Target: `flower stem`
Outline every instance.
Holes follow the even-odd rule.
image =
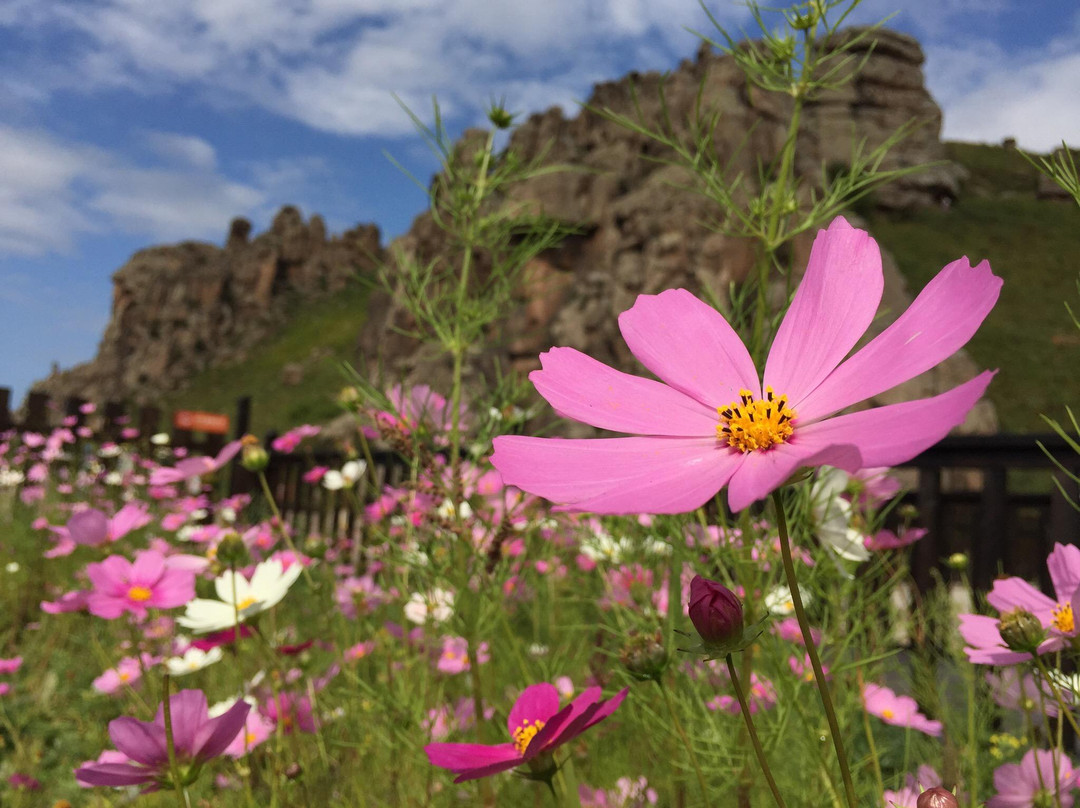
[[[845,795],[849,808],[858,808],[848,760],[835,710],[821,663],[802,601],[791,553],[789,534],[782,499],[777,491],[773,491],[772,498],[775,510],[783,564],[787,585],[790,591],[791,599],[815,676],[815,680],[826,716],[844,785]]]
[[[275,518],[275,523],[281,535],[296,559],[296,563],[301,564],[302,573],[313,590],[317,588],[306,565],[303,564],[300,554],[295,547],[269,485],[264,472],[260,470],[257,474],[265,498]]]
[[[728,670],[752,744],[760,766],[778,808],[787,808],[774,779],[754,724],[749,706],[739,680],[738,674],[731,654],[727,654],[726,661]]]
[[[162,701],[164,725],[166,737],[166,745],[171,778],[178,797],[180,808],[190,808],[188,797],[179,775],[179,767],[177,762],[171,713],[170,694],[170,675],[166,672],[163,676],[163,688]]]
[[[709,806],[709,794],[705,779],[697,757],[692,745],[675,711],[667,689],[660,678],[655,678],[656,682],[661,691],[667,709],[677,733],[688,753],[698,781],[706,808]]]
[[[1059,707],[1060,714],[1063,714],[1070,725],[1075,732],[1080,736],[1080,729],[1070,707],[1065,701],[1057,684],[1050,676],[1046,667],[1039,655],[1035,654],[1033,659],[1043,678],[1050,686],[1053,696]]]

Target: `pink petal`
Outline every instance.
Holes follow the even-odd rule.
[[[106,540],[108,532],[108,520],[104,513],[96,509],[91,508],[76,512],[72,515],[67,524],[68,536],[77,544],[94,546],[102,543]]]
[[[145,550],[137,553],[130,572],[129,580],[131,584],[144,586],[148,588],[153,589],[165,570],[165,556],[159,552],[151,550]]]
[[[237,737],[245,725],[251,706],[243,700],[239,700],[223,714],[206,721],[198,727],[193,748],[193,755],[197,760],[204,761],[221,755]]]
[[[494,745],[455,743],[432,743],[424,748],[431,764],[443,768],[460,775],[454,782],[461,782],[486,776],[513,768],[521,763],[522,759],[513,743]]]
[[[154,767],[168,761],[165,732],[163,726],[125,716],[114,719],[108,725],[109,736],[117,750],[135,762]]]
[[[1020,608],[1030,612],[1040,619],[1044,626],[1049,624],[1056,602],[1022,579],[1016,577],[995,580],[991,591],[987,596],[987,602],[1001,613],[1007,612]]]
[[[864,466],[894,465],[907,461],[939,441],[954,427],[962,423],[968,412],[982,395],[996,371],[985,371],[970,381],[937,396],[842,415],[797,428],[798,436],[826,442],[852,444],[861,454]]]
[[[560,415],[600,428],[635,434],[695,437],[714,435],[718,419],[717,411],[664,384],[620,372],[571,348],[554,348],[540,355],[543,370],[532,372],[529,377],[538,391]]]
[[[1074,545],[1062,545],[1057,542],[1046,560],[1049,572],[1057,598],[1061,601],[1071,600],[1080,584],[1080,549]]]
[[[765,386],[772,386],[777,395],[786,395],[799,416],[803,417],[797,405],[832,372],[854,346],[872,322],[881,298],[883,286],[880,252],[876,243],[865,231],[854,229],[843,217],[836,217],[827,230],[818,233],[813,245],[806,272],[773,341],[763,376]]]
[[[799,468],[829,465],[852,472],[863,465],[859,452],[850,445],[833,445],[797,431],[790,442],[776,445],[767,450],[749,452],[730,480],[728,491],[729,508],[733,512],[739,512],[753,502],[763,498],[780,486]]]
[[[103,593],[117,596],[126,594],[132,564],[124,557],[117,555],[107,557],[102,562],[88,564],[86,568],[87,576],[96,589]]]
[[[202,725],[208,721],[208,711],[206,695],[200,690],[186,689],[170,696],[169,703],[174,743],[177,754],[186,757],[192,757],[196,749],[196,739]],[[163,707],[159,706],[155,722],[156,726],[164,727]]]
[[[491,459],[506,483],[577,510],[601,513],[675,513],[693,510],[709,500],[724,486],[743,457],[719,443],[715,437],[700,439],[653,437],[571,440],[502,436],[494,440],[495,452]]]
[[[511,736],[525,722],[534,723],[538,721],[546,722],[560,710],[560,698],[557,690],[551,683],[537,683],[525,688],[519,696],[510,711],[507,722],[508,732]]]
[[[628,688],[625,688],[610,699],[597,702],[585,713],[576,719],[559,734],[558,743],[563,744],[572,740],[585,731],[611,715],[621,704],[628,693]]]
[[[960,614],[959,619],[959,632],[968,645],[964,650],[971,663],[978,664],[1007,665],[1030,660],[1031,654],[1011,651],[1005,647],[999,631],[997,619],[987,616],[971,614]]]
[[[603,690],[600,687],[595,686],[588,688],[558,714],[558,720],[549,721],[534,738],[526,752],[526,758],[535,756],[545,749],[559,745],[573,736],[563,737],[584,715],[594,710]]]
[[[115,787],[135,785],[156,781],[158,771],[121,763],[90,763],[75,770],[75,777],[80,784],[88,786],[108,786]]]
[[[739,337],[720,313],[684,289],[672,289],[657,295],[640,295],[632,308],[619,315],[620,330],[629,348],[639,361],[666,384],[696,399],[708,408],[724,406],[738,399],[740,389],[748,389],[760,396],[760,382],[753,361]]]
[[[907,310],[877,337],[834,370],[822,383],[801,401],[793,400],[792,405],[800,418],[813,420],[840,410],[890,389],[939,364],[966,344],[996,303],[1003,281],[993,274],[986,261],[973,268],[964,257],[948,265],[927,285]]]

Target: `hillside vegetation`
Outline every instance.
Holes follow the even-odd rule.
[[[1064,303],[1080,311],[1077,281],[1080,269],[1080,214],[1074,204],[1036,199],[1037,172],[1016,152],[994,146],[948,143],[948,156],[970,171],[959,200],[948,209],[927,209],[905,214],[866,213],[873,235],[895,258],[913,290],[921,289],[945,264],[965,254],[975,263],[986,257],[1005,282],[1000,302],[968,347],[978,366],[1001,369],[988,393],[997,408],[1003,431],[1047,432],[1039,413],[1062,419],[1065,405],[1080,403],[1080,379],[1075,372],[1080,362],[1080,332],[1073,325]],[[233,414],[236,398],[249,393],[253,398],[253,431],[282,430],[298,423],[325,421],[339,412],[333,398],[345,382],[339,365],[355,358],[356,339],[366,311],[367,290],[358,284],[346,292],[298,309],[286,327],[244,362],[208,370],[166,403],[166,409],[205,409]],[[290,362],[305,365],[302,382],[293,386],[282,385],[282,367]]]

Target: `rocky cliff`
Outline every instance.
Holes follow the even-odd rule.
[[[268,231],[250,239],[251,224],[242,218],[232,221],[224,249],[208,243],[190,242],[141,250],[113,275],[112,313],[94,360],[53,374],[33,387],[55,396],[77,395],[90,400],[131,399],[143,404],[179,388],[193,375],[209,367],[241,359],[260,341],[279,327],[293,303],[337,292],[358,274],[370,273],[384,258],[377,226],[360,225],[338,237],[328,237],[322,218],[315,214],[306,223],[296,207],[282,207]]]

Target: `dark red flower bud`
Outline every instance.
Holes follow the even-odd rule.
[[[742,636],[743,626],[743,612],[741,602],[733,592],[717,582],[698,576],[693,578],[690,585],[689,616],[695,628],[706,645],[718,645],[736,640]]]
[[[917,797],[916,808],[959,808],[959,803],[955,795],[951,791],[939,786],[924,791]]]

